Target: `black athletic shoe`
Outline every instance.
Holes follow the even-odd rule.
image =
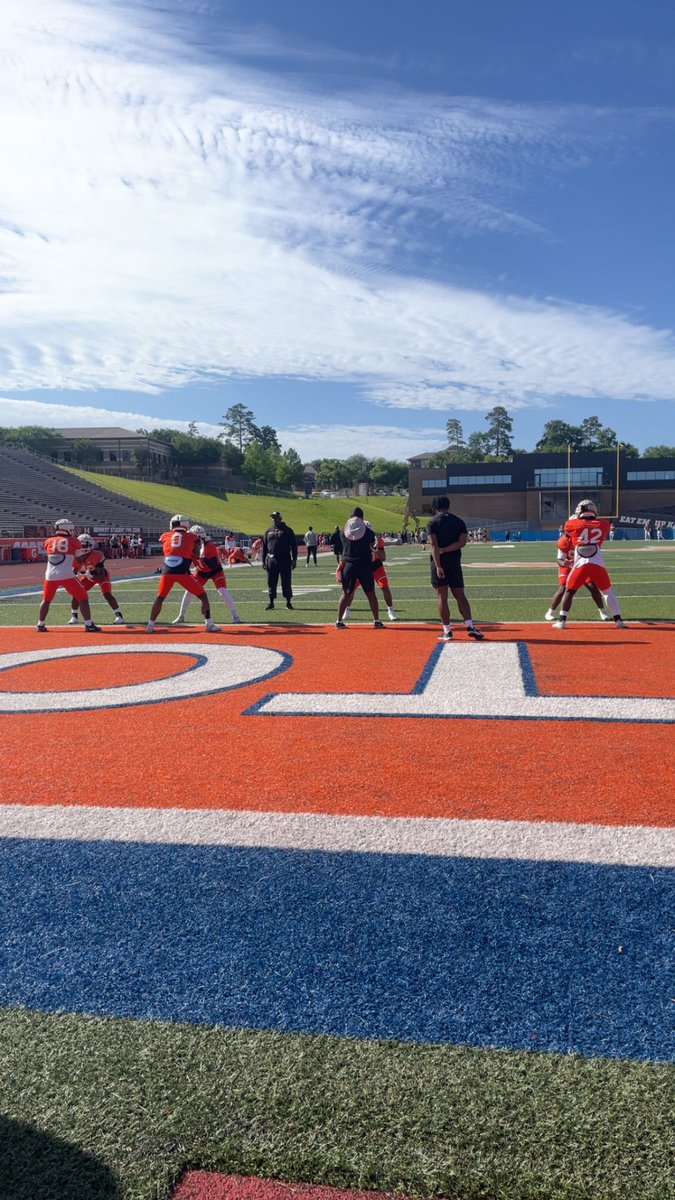
[[[36,632],[44,633],[48,632],[47,626],[43,625],[37,625],[36,630]]]
[[[287,609],[293,610],[293,606],[290,600],[286,602],[286,605]]]
[[[384,625],[382,621],[378,619],[374,621],[373,626],[376,629],[383,629]]]
[[[101,628],[93,624],[85,625],[85,632],[93,633],[94,632],[101,632]]]
[[[336,623],[335,627],[339,629],[346,629],[347,627],[345,622],[340,620],[339,619]]]
[[[271,602],[266,606],[266,611],[273,610],[274,608],[274,604],[275,603]]]
[[[453,640],[453,634],[451,630],[446,633],[445,631],[438,637],[438,641],[444,643],[449,642]]]
[[[475,640],[484,640],[484,635],[481,631],[474,627],[467,628],[467,633],[469,637]]]

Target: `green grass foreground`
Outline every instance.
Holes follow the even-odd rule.
[[[0,1163],[0,1195],[7,1200],[162,1200],[180,1172],[189,1167],[467,1200],[672,1200],[672,1069],[662,1065],[553,1055],[213,1028],[0,1010],[0,1038],[5,1113],[3,1154]]]
[[[311,524],[317,532],[332,531],[337,524],[342,527],[356,503],[368,509],[367,517],[378,529],[398,531],[402,523],[405,498],[381,496],[340,499],[316,498],[308,499],[226,493],[207,487],[198,491],[174,486],[121,478],[73,469],[73,473],[105,489],[159,508],[170,514],[182,511],[193,519],[244,533],[261,533],[271,525],[270,513],[275,510],[281,511],[287,523],[299,534],[303,534]]]
[[[557,586],[555,541],[536,543],[468,546],[463,555],[466,588],[477,623],[541,621]],[[307,567],[302,549],[293,577],[294,611],[287,610],[281,597],[273,613],[264,611],[267,602],[266,575],[261,566],[244,566],[227,570],[228,584],[244,622],[324,623],[334,621],[341,589],[335,580],[335,559],[332,553],[319,555],[319,565]],[[623,542],[605,550],[608,567],[627,620],[675,620],[675,542],[644,550],[641,542]],[[387,549],[387,567],[396,608],[402,620],[438,622],[436,599],[429,582],[429,552],[419,545],[392,546]],[[0,625],[33,624],[36,618],[37,594],[9,595],[12,584],[12,566],[0,570]],[[115,594],[129,623],[145,623],[156,592],[156,580],[151,573],[149,578],[115,584]],[[598,620],[597,610],[585,589],[575,601],[570,620]],[[50,611],[49,621],[54,628],[68,619],[69,600],[61,590]],[[181,597],[176,587],[163,608],[158,628],[175,618]],[[96,590],[91,594],[94,618],[105,623],[110,619],[110,610]],[[214,619],[229,622],[229,613],[216,591],[208,587]],[[366,600],[359,590],[351,615],[354,622],[371,620]],[[199,605],[193,600],[187,616],[191,622],[200,622]],[[160,560],[148,558],[148,572],[155,572]],[[124,562],[116,562],[115,571],[124,572]]]

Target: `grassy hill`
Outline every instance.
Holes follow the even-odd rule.
[[[403,497],[379,496],[336,500],[324,498],[290,499],[281,497],[217,493],[213,490],[198,491],[179,487],[103,475],[92,472],[73,470],[74,474],[111,491],[164,510],[170,514],[181,512],[199,521],[246,533],[261,532],[270,525],[270,513],[275,509],[281,511],[287,523],[299,533],[304,533],[310,524],[318,531],[332,530],[337,525],[342,526],[356,503],[360,503],[368,520],[379,530],[399,530],[406,501]]]

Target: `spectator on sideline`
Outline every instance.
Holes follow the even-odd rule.
[[[309,566],[311,557],[313,557],[314,565],[318,567],[317,556],[317,534],[313,531],[313,527],[309,526],[308,530],[305,535],[304,540],[306,548],[306,566]]]
[[[441,495],[435,500],[436,514],[428,524],[427,529],[431,547],[431,583],[437,594],[439,613],[443,626],[443,632],[439,640],[446,642],[452,640],[448,599],[448,587],[451,591],[464,620],[469,638],[483,641],[484,635],[474,625],[470,605],[464,591],[464,583],[461,562],[461,552],[467,541],[468,531],[463,520],[449,511],[449,498]]]
[[[384,627],[379,618],[379,606],[375,591],[372,559],[373,549],[376,545],[376,534],[363,520],[363,510],[356,506],[344,528],[344,539],[341,560],[338,570],[343,592],[339,602],[336,627],[345,630],[344,613],[351,606],[357,583],[360,583],[369,603],[374,620],[374,628],[380,629]]]
[[[272,610],[276,599],[278,582],[281,581],[281,586],[287,609],[293,609],[292,600],[293,596],[291,574],[297,563],[297,541],[295,533],[284,521],[280,512],[275,511],[271,514],[274,524],[263,535],[262,560],[267,573],[269,600],[266,610]]]
[[[339,564],[342,554],[342,537],[339,525],[336,525],[334,532],[329,538],[329,542],[332,548],[336,558]]]

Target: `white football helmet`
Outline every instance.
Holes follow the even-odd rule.
[[[54,527],[58,532],[73,534],[75,528],[74,524],[68,519],[59,519],[54,523]]]
[[[184,531],[188,531],[190,523],[190,519],[183,515],[177,514],[171,518],[170,525],[170,529],[183,529]]]
[[[594,501],[588,499],[584,499],[579,502],[575,510],[575,516],[579,517],[583,515],[588,515],[597,516],[597,507]]]
[[[190,527],[189,532],[198,536],[204,539],[207,537],[206,530],[200,524],[195,524]]]
[[[90,535],[85,533],[78,536],[77,540],[80,542],[83,547],[90,550],[95,548],[96,544],[95,539]]]

